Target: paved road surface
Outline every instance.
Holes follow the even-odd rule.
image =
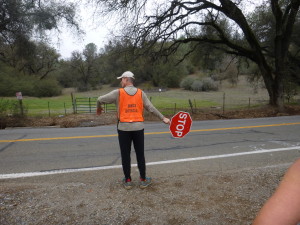
[[[231,120],[193,121],[192,132],[182,139],[176,139],[172,138],[166,125],[161,123],[146,123],[145,135],[146,160],[150,165],[156,162],[162,166],[168,163],[174,163],[178,165],[173,173],[179,173],[183,170],[200,170],[214,171],[261,166],[272,166],[278,164],[291,163],[300,156],[300,116],[285,117]],[[21,128],[0,130],[0,177],[6,174],[23,173],[46,171],[57,171],[65,169],[95,168],[100,169],[109,166],[113,167],[121,164],[115,125],[86,128]],[[136,163],[134,156],[132,163]],[[151,165],[154,167],[159,165]]]

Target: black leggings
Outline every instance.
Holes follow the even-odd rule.
[[[146,175],[145,157],[144,154],[144,130],[132,131],[124,131],[118,130],[118,136],[121,153],[123,171],[126,179],[130,178],[131,180],[131,158],[130,154],[131,152],[131,144],[133,141],[134,148],[135,150],[138,167],[140,174],[140,178],[145,179]]]

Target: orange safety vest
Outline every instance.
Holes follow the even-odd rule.
[[[122,88],[120,89],[119,90],[119,118],[120,122],[144,122],[143,111],[142,89],[137,89],[137,91],[134,95],[130,95]]]

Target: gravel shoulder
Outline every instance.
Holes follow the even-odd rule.
[[[228,224],[232,225],[251,224],[257,213],[266,200],[271,196],[290,164],[284,164],[274,167],[265,167],[223,170],[219,171],[187,170],[181,169],[180,173],[174,173],[179,168],[175,165],[167,165],[163,168],[156,167],[152,169],[150,174],[154,179],[153,185],[145,190],[141,190],[137,187],[128,191],[122,188],[121,183],[122,174],[120,169],[76,173],[17,179],[0,180],[0,225],[20,224],[24,225],[47,224],[131,224],[194,224],[213,225]],[[35,118],[8,122],[14,126],[56,126],[65,127],[88,126],[97,126],[115,123],[115,114],[108,114],[101,117],[81,115],[62,118],[43,118],[39,120]],[[195,120],[266,117],[271,116],[280,116],[277,111],[271,108],[233,111],[223,114],[218,111],[201,112],[192,116]],[[298,106],[289,108],[285,115],[300,115],[300,108]]]
[[[155,178],[152,186],[144,190],[139,189],[137,185],[131,190],[126,190],[122,188],[120,180],[122,176],[120,169],[66,174],[7,180],[0,180],[0,224],[4,225],[9,224],[173,224],[201,224],[205,225],[222,224],[251,224],[262,205],[271,195],[279,183],[290,164],[284,164],[274,167],[250,168],[239,170],[215,171],[202,172],[188,171],[177,174],[174,171],[176,164],[159,168],[151,169],[151,175]]]

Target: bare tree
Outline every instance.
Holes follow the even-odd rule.
[[[246,12],[247,5],[241,5],[246,1],[236,0],[217,0],[213,1],[199,0],[184,0],[162,1],[136,0],[90,0],[99,6],[101,5],[102,12],[107,13],[116,12],[129,22],[123,31],[123,35],[133,38],[137,46],[153,46],[158,43],[161,45],[160,53],[171,54],[178,49],[180,45],[187,43],[192,43],[196,46],[203,43],[207,43],[230,54],[247,58],[256,63],[262,75],[266,87],[269,94],[269,101],[270,105],[279,107],[279,109],[283,110],[283,81],[288,72],[289,48],[295,22],[297,22],[297,14],[299,10],[300,0],[288,0],[284,1],[276,0],[268,0],[263,1],[266,10],[270,10],[275,24],[275,29],[272,30],[273,35],[272,46],[265,45],[264,38],[258,35]],[[269,29],[269,24],[265,24],[265,29]],[[153,8],[153,1],[157,7]]]

